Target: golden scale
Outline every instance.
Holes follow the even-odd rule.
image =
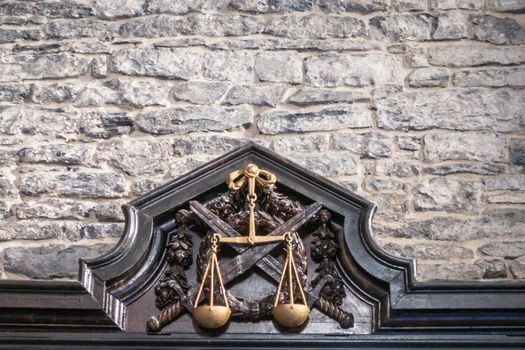
[[[256,185],[268,188],[274,186],[276,179],[275,175],[267,171],[260,169],[254,164],[248,164],[244,169],[233,172],[228,176],[227,183],[230,190],[241,190],[247,183],[248,189],[247,197],[249,210],[249,235],[241,237],[223,237],[217,233],[213,234],[211,241],[211,253],[201,280],[198,292],[193,304],[193,317],[200,326],[211,329],[222,327],[227,323],[232,313],[229,306],[217,256],[219,244],[224,243],[246,245],[266,244],[278,242],[286,243],[286,257],[278,287],[275,294],[272,314],[277,322],[286,327],[298,327],[306,321],[310,312],[293,257],[291,233],[287,232],[281,236],[256,236],[255,209],[257,198],[255,191]],[[199,301],[207,280],[209,274],[209,305],[199,305]],[[222,295],[224,305],[218,305],[214,299],[216,279],[218,279],[219,291]],[[288,300],[283,298],[284,302],[279,303],[279,299],[285,279],[288,286]],[[302,303],[298,303],[294,296],[294,278],[296,283]]]

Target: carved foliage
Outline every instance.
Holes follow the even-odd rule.
[[[313,238],[311,246],[311,256],[313,260],[319,264],[316,269],[317,274],[312,281],[312,285],[315,287],[325,275],[330,275],[334,280],[326,284],[320,292],[322,296],[331,301],[337,305],[341,306],[346,294],[343,282],[341,278],[338,274],[335,268],[335,260],[338,253],[339,247],[335,240],[335,235],[329,228],[331,217],[329,210],[321,210],[318,215],[319,227],[312,234]]]
[[[167,253],[168,268],[155,288],[156,305],[160,310],[164,310],[159,323],[154,327],[159,329],[173,318],[167,314],[176,306],[180,313],[180,303],[190,288],[185,271],[193,264],[192,251],[192,232],[203,236],[196,260],[196,267],[199,278],[203,274],[209,259],[211,232],[193,212],[183,209],[176,212],[177,229],[172,235]],[[316,304],[324,312],[340,322],[343,317],[337,317],[335,311],[347,315],[337,307],[341,305],[345,295],[343,282],[337,273],[334,262],[339,248],[330,227],[331,213],[326,210],[321,210],[308,226],[318,225],[312,233],[313,238],[311,249],[311,258],[318,263],[315,278],[311,281],[314,288],[327,274],[332,278],[318,293],[324,304]],[[305,209],[301,203],[290,199],[273,188],[262,188],[257,190],[258,204],[255,213],[258,233],[262,235],[269,233]],[[246,208],[246,194],[239,190],[220,194],[205,204],[206,208],[242,235],[247,235],[249,224],[249,212]],[[257,301],[239,298],[227,292],[228,301],[233,315],[239,318],[253,321],[271,317],[274,294]],[[307,283],[307,259],[304,245],[297,232],[292,233],[293,256],[303,289]],[[289,298],[286,282],[279,299],[281,300]],[[205,288],[204,293],[209,297],[209,291]],[[293,290],[299,291],[295,284]]]

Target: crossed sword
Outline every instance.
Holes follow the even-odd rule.
[[[254,266],[258,268],[278,283],[281,277],[281,265],[274,257],[269,254],[280,242],[263,245],[255,245],[248,248],[234,244],[230,246],[239,254],[233,259],[221,266],[223,281],[225,285],[244,273]],[[181,287],[175,280],[171,280],[168,285],[175,290],[180,300],[164,309],[159,316],[152,316],[147,322],[147,330],[151,332],[157,332],[183,313],[185,309],[191,313],[193,307],[192,300],[197,293],[199,285],[195,285],[185,293]],[[318,294],[327,283],[333,282],[333,276],[325,275],[315,287],[305,292],[309,308],[315,307],[338,322],[343,329],[353,327],[353,315],[343,310],[338,305]],[[197,201],[190,201],[190,209],[215,232],[227,237],[241,237],[239,233]],[[317,213],[323,205],[317,202],[310,205],[303,211],[292,217],[288,221],[271,232],[268,236],[281,236],[285,233],[297,231],[300,227]]]

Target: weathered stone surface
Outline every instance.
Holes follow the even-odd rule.
[[[143,131],[154,134],[186,133],[194,131],[221,131],[253,123],[253,112],[251,107],[243,106],[222,107],[216,106],[196,106],[182,107],[165,110],[161,110],[148,112],[143,112],[137,117],[136,124]]]
[[[202,46],[206,46],[206,42],[204,39],[200,38],[178,38],[174,39],[168,39],[158,42],[156,42],[152,45],[155,47],[183,47]]]
[[[427,6],[427,1],[425,0],[394,0],[393,5],[395,10],[400,12],[409,11],[425,11]]]
[[[367,54],[323,54],[310,57],[305,60],[306,80],[306,84],[317,86],[362,86],[390,84],[402,84],[402,78],[394,72],[401,70],[402,66],[400,60],[396,57],[392,55],[381,53],[371,53]],[[387,71],[383,67],[390,67]]]
[[[102,0],[95,0],[93,1],[97,17],[104,19],[114,19],[118,18],[138,16],[144,14],[144,8],[147,0],[114,0],[110,1]]]
[[[8,1],[0,3],[0,112],[0,216],[15,238],[27,234],[26,249],[47,240],[112,240],[120,231],[112,224],[124,220],[119,206],[133,196],[140,195],[250,140],[300,162],[379,205],[373,231],[402,255],[429,264],[429,259],[442,259],[435,267],[438,278],[525,278],[525,257],[511,258],[485,256],[478,247],[499,242],[523,241],[525,229],[525,138],[525,93],[525,55],[521,0],[138,0],[106,2],[101,0]],[[4,256],[0,251],[0,278],[25,276],[4,269]],[[455,249],[459,246],[477,251],[464,259]],[[450,259],[460,271],[446,271]],[[442,179],[445,183],[431,183],[431,179]],[[426,183],[428,194],[419,193]],[[38,238],[31,244],[29,234]],[[3,244],[14,248],[15,241]]]
[[[0,166],[4,167],[8,167],[15,166],[17,158],[16,160],[17,153],[18,153],[16,149],[0,149]]]
[[[15,149],[0,149],[0,166],[5,167],[11,167],[16,166],[17,156],[18,151]]]
[[[88,112],[82,114],[79,126],[79,132],[87,136],[95,138],[101,138],[105,139],[118,135],[130,134],[133,126],[133,119],[126,113],[113,113],[98,111]]]
[[[372,124],[371,115],[371,111],[366,109],[338,108],[332,108],[315,112],[303,113],[292,113],[285,111],[273,111],[260,114],[257,120],[257,126],[260,132],[264,134],[275,134],[289,132],[298,132],[321,131],[335,130],[347,128],[359,128],[370,127]]]
[[[89,239],[97,239],[109,237],[120,237],[124,230],[124,224],[118,223],[92,223],[82,226],[82,237]]]
[[[487,198],[487,202],[489,203],[504,204],[525,204],[525,194],[524,190],[519,192],[514,192],[488,195]]]
[[[216,37],[225,36],[241,36],[255,34],[262,32],[264,30],[265,26],[263,19],[259,17],[234,14],[192,14],[186,17],[186,20],[181,27],[182,34],[189,35],[199,35]]]
[[[8,137],[0,137],[0,145],[5,146],[9,146],[16,145],[22,143],[22,139],[18,137],[6,136]]]
[[[32,135],[37,134],[50,135],[72,133],[77,131],[76,123],[78,119],[78,113],[72,110],[61,108],[48,108],[28,107],[2,106],[0,109],[0,132],[12,135],[21,134],[28,134]]]
[[[309,14],[305,16],[287,15],[277,16],[271,19],[269,24],[265,27],[264,32],[271,35],[295,38],[327,38],[334,37],[338,38],[355,37],[364,37],[368,35],[368,30],[365,23],[361,20],[353,17],[347,16],[338,17],[319,14]]]
[[[525,175],[500,175],[502,176],[486,178],[485,181],[485,189],[490,191],[497,190],[509,190],[516,191],[525,188]]]
[[[507,90],[494,90],[490,91],[476,90],[446,90],[448,91],[414,92],[390,95],[377,101],[377,118],[379,127],[388,130],[425,130],[433,128],[439,128],[459,130],[486,130],[509,131],[522,129],[521,122],[525,108],[525,95],[519,92]]]
[[[254,85],[250,84],[234,85],[228,92],[223,101],[224,104],[232,105],[247,104],[276,107],[281,100],[286,90],[285,85],[273,84]]]
[[[359,91],[342,90],[321,88],[311,88],[305,87],[298,91],[289,98],[288,102],[295,105],[304,106],[319,104],[351,103],[358,102],[365,102],[370,100],[370,95],[367,93]]]
[[[35,86],[32,98],[34,102],[43,104],[50,102],[70,102],[74,105],[83,107],[88,106],[100,106],[105,104],[126,105],[130,104],[135,107],[153,106],[158,105],[163,106],[168,105],[169,87],[167,83],[156,81],[113,79],[108,81],[94,81],[86,84],[66,83],[58,83],[43,86],[39,85]]]
[[[412,41],[415,40],[421,41],[430,40],[432,37],[432,33],[437,19],[427,14],[415,14],[413,15],[379,16],[371,18],[369,22],[371,35],[372,39],[382,40],[386,40],[394,42]]]
[[[158,15],[127,21],[126,28],[130,37],[144,37],[148,38],[161,37],[174,37],[182,35],[198,35],[215,37],[226,36],[245,36],[259,33],[264,30],[264,23],[263,19],[257,16],[252,16],[235,14],[213,13],[193,13],[183,17],[177,17],[165,15]]]
[[[158,15],[156,16],[143,17],[131,20],[128,20],[125,26],[127,32],[130,37],[142,37],[151,38],[169,36],[177,36],[182,34],[182,27],[185,23],[185,19],[183,18],[165,15]]]
[[[359,190],[360,186],[360,182],[354,178],[343,178],[345,179],[337,178],[339,179],[334,179],[337,183],[350,191],[355,192],[357,192]]]
[[[112,40],[117,37],[122,33],[123,27],[120,23],[111,22],[89,18],[83,19],[61,19],[53,20],[46,24],[44,28],[48,38],[61,40],[64,39],[87,38],[97,38],[101,40]]]
[[[168,100],[169,90],[168,84],[163,82],[134,80],[128,81],[118,81],[112,80],[110,84],[114,84],[112,88],[116,89],[122,97],[124,103],[128,103],[132,106],[137,107],[154,106],[156,105],[165,106],[169,104]]]
[[[73,223],[54,221],[20,221],[5,223],[0,229],[0,241],[19,240],[32,240],[55,239],[64,239],[77,240],[80,235],[80,228],[78,223]]]
[[[388,0],[340,0],[336,1],[328,0],[319,0],[315,2],[317,2],[319,7],[322,11],[329,12],[353,12],[370,13],[370,12],[386,10],[388,7]]]
[[[428,67],[430,65],[428,59],[428,57],[426,53],[426,50],[418,49],[412,49],[408,51],[406,55],[405,60],[409,66],[409,67],[416,68]]]
[[[409,177],[417,176],[421,173],[420,166],[416,164],[410,162],[402,161],[385,160],[376,161],[375,168],[376,175],[383,176]]]
[[[0,71],[6,80],[34,80],[52,78],[58,78],[75,77],[85,75],[89,69],[89,60],[83,57],[67,53],[60,53],[56,54],[51,54],[35,56],[36,55],[28,55],[23,57],[17,56],[14,59],[16,63],[7,65],[0,65]]]
[[[466,259],[474,257],[474,253],[471,249],[457,245],[442,244],[420,243],[415,244],[408,241],[406,244],[390,243],[383,245],[383,248],[394,255],[406,258],[417,258],[430,260],[451,259],[449,258],[458,259]]]
[[[16,84],[0,84],[0,102],[4,102],[19,103],[23,102],[30,94],[30,86],[21,84]]]
[[[458,9],[473,10],[480,10],[483,4],[483,0],[431,0],[430,5],[431,9],[446,10]]]
[[[422,68],[413,71],[408,77],[408,82],[411,87],[443,87],[448,85],[449,79],[449,74],[447,70],[438,68]]]
[[[525,48],[521,47],[490,47],[470,45],[466,46],[450,46],[445,50],[441,47],[434,47],[428,49],[429,60],[431,64],[439,66],[460,67],[478,66],[491,64],[504,65],[512,65],[525,63]]]
[[[105,57],[96,57],[98,58],[94,58],[91,62],[91,73],[93,77],[98,78],[103,78],[107,76],[108,72],[108,68],[107,61]]]
[[[397,136],[396,139],[399,149],[403,150],[414,151],[419,151],[421,147],[421,139],[417,137],[413,136]]]
[[[493,11],[502,12],[515,12],[520,13],[525,11],[525,4],[520,0],[487,0],[487,8]]]
[[[193,154],[222,154],[240,146],[244,142],[237,138],[227,137],[215,135],[204,135],[202,136],[194,136],[175,139],[173,142],[173,147],[174,155],[180,157]]]
[[[93,10],[91,6],[82,1],[43,1],[35,3],[32,7],[32,13],[35,15],[45,16],[48,17],[79,18],[88,17],[93,15]]]
[[[431,134],[424,136],[425,149],[424,150],[425,158],[431,161],[444,160],[472,160],[492,162],[505,162],[505,151],[506,143],[504,137],[495,133],[445,132],[447,133]]]
[[[503,260],[495,259],[491,259],[489,260],[481,260],[476,262],[476,265],[478,265],[485,271],[483,277],[485,279],[507,278],[506,266]]]
[[[525,228],[525,211],[521,208],[498,208],[485,209],[485,214],[489,218],[485,220],[491,223],[489,224],[485,223],[491,229],[497,230],[498,224],[501,230],[497,233],[501,236],[517,237],[522,238],[523,236],[523,231]]]
[[[483,4],[483,0],[456,0],[457,7],[460,9],[473,10],[479,10],[482,8]]]
[[[48,103],[58,103],[63,102],[70,101],[74,100],[81,89],[81,87],[68,83],[55,83],[50,85],[34,85],[33,88],[32,101],[39,104]]]
[[[452,180],[444,178],[432,178],[434,179],[425,180],[413,189],[414,199],[414,206],[416,211],[440,211],[461,212],[465,211],[474,212],[478,210],[481,204],[481,194],[483,185],[478,182]]]
[[[392,139],[389,136],[378,133],[369,132],[367,133],[342,133],[333,135],[333,148],[341,150],[349,150],[365,158],[373,158],[390,157],[393,145]]]
[[[165,12],[175,14],[184,14],[188,13],[192,11],[199,11],[203,9],[203,5],[211,2],[203,0],[181,0],[177,1],[163,0],[150,0],[147,5],[147,13],[163,13]]]
[[[504,258],[509,259],[517,258],[525,255],[525,241],[501,241],[497,242],[491,243],[481,246],[478,250],[485,255],[495,257],[500,257]]]
[[[463,71],[455,73],[453,81],[455,86],[468,87],[525,87],[525,69],[515,68],[517,69],[480,69]]]
[[[122,197],[126,192],[126,182],[123,176],[112,172],[91,172],[85,171],[57,172],[43,171],[41,172],[28,172],[20,175],[20,189],[21,193],[29,196],[39,196],[43,194],[48,194],[56,196],[64,196],[86,198],[115,198]]]
[[[511,209],[499,213],[495,212],[481,218],[467,219],[459,219],[448,216],[436,217],[431,219],[423,220],[403,220],[402,225],[397,225],[377,226],[376,232],[381,236],[401,238],[409,238],[426,239],[444,241],[465,241],[492,238],[493,239],[499,239],[506,236],[513,237],[522,237],[525,228],[523,218],[525,217],[523,211],[518,211]]]
[[[232,50],[269,50],[273,51],[286,50],[299,50],[303,51],[307,50],[326,51],[340,50],[357,51],[364,51],[377,49],[381,48],[381,43],[363,38],[340,38],[320,39],[298,38],[293,39],[287,38],[275,37],[265,38],[252,38],[246,39],[234,38],[230,38],[219,40],[209,41],[205,43],[199,44],[207,47],[211,49]]]
[[[72,42],[65,42],[61,43],[60,47],[64,50],[82,54],[109,54],[116,50],[107,42],[103,42],[99,41],[95,42],[84,42],[80,40],[77,40]],[[49,46],[53,47],[53,44],[49,44]]]
[[[213,156],[205,155],[190,155],[190,156],[178,158],[174,159],[170,165],[170,170],[169,174],[171,178],[176,178],[189,172],[204,164],[214,158]]]
[[[302,81],[302,60],[297,55],[288,53],[262,53],[257,55],[255,62],[255,71],[258,77],[262,81],[278,82],[301,83]]]
[[[525,174],[525,140],[517,139],[513,140],[512,139],[510,145],[511,159],[511,163],[516,166],[521,167],[523,173],[524,172]]]
[[[0,6],[0,14],[3,15],[17,16],[30,15],[44,15],[48,17],[66,17],[77,18],[91,16],[92,14],[92,10],[90,6],[80,1],[45,1],[34,3],[36,4],[17,1],[4,1]]]
[[[160,140],[142,139],[136,139],[125,137],[120,138],[114,138],[100,143],[97,149],[97,154],[98,160],[105,161],[111,165],[122,170],[127,174],[133,176],[144,176],[160,174],[164,174],[167,170],[167,164],[165,161],[169,152],[169,143]]]
[[[324,152],[328,151],[329,147],[329,135],[310,135],[290,136],[286,135],[288,136],[274,138],[272,142],[271,147],[274,151],[281,153],[311,152]]]
[[[16,216],[20,219],[33,219],[37,218],[52,219],[72,219],[81,220],[87,218],[91,209],[93,208],[93,203],[85,202],[81,202],[77,200],[50,198],[48,199],[36,200],[30,201],[17,205],[16,212]]]
[[[4,261],[5,271],[11,273],[22,274],[30,278],[39,279],[64,278],[76,278],[78,273],[78,259],[81,258],[95,257],[104,254],[112,248],[113,244],[98,243],[93,245],[75,245],[69,246],[60,244],[32,247],[9,247],[4,250]]]
[[[143,178],[145,179],[140,179],[134,182],[131,187],[131,190],[134,195],[139,196],[144,194],[158,187],[163,183],[166,182],[161,179],[156,178],[158,179]]]
[[[219,101],[225,94],[228,90],[229,84],[222,82],[196,81],[189,81],[187,82],[181,82],[176,84],[173,89],[172,93],[175,99],[186,101],[198,104],[211,104]]]
[[[113,70],[123,74],[135,76],[148,76],[177,79],[195,79],[200,75],[203,62],[203,54],[187,49],[170,48],[142,49],[132,48],[134,49],[123,49],[114,53],[111,58],[112,62]]]
[[[466,17],[462,12],[458,11],[450,11],[439,15],[438,19],[437,28],[433,34],[433,38],[437,40],[449,40],[467,38],[468,32]]]
[[[453,164],[425,166],[423,170],[426,174],[437,175],[465,174],[472,173],[470,174],[489,175],[495,175],[503,173],[505,170],[505,164],[485,163],[479,163],[475,164],[465,163],[456,163]]]
[[[28,18],[16,17],[7,16],[3,16],[0,18],[0,22],[1,24],[14,25],[23,25],[25,24],[38,22],[38,20],[34,21]],[[43,18],[40,16],[34,16],[37,18]],[[43,17],[46,21],[45,17]]]
[[[1,172],[0,173],[0,198],[14,199],[18,199],[19,195],[19,193],[18,189],[15,184],[15,180],[13,176],[5,171]]]
[[[417,276],[422,280],[481,280],[485,272],[479,265],[472,265],[468,263],[451,263],[447,262],[442,264],[417,264]]]
[[[123,201],[104,201],[106,202],[94,204],[94,209],[96,218],[100,221],[113,221],[124,222],[124,214],[122,209],[122,205],[126,203]]]
[[[509,18],[503,18],[486,15],[482,16],[473,16],[469,19],[472,24],[472,32],[474,39],[490,42],[496,44],[511,44],[516,45],[525,43],[525,29],[516,20]]]
[[[14,210],[11,209],[11,207],[6,201],[0,200],[0,219],[6,219],[10,217],[14,214]]]
[[[229,7],[235,10],[247,12],[260,13],[287,12],[299,11],[303,11],[310,10],[312,6],[312,0],[280,0],[276,1],[272,0],[233,0],[229,3]]]
[[[302,166],[322,176],[339,176],[357,174],[357,162],[348,152],[325,152],[320,154],[310,153],[305,153],[287,154],[288,158]]]
[[[30,163],[63,164],[73,165],[88,164],[93,152],[88,145],[70,144],[52,144],[50,145],[43,145],[24,148],[19,151],[18,154],[20,162]]]
[[[377,220],[392,221],[399,221],[404,220],[409,210],[409,202],[406,194],[392,193],[385,193],[371,192],[367,195],[371,201],[378,206],[378,210],[374,216]]]
[[[2,2],[0,5],[0,14],[4,15],[17,16],[30,14],[32,13],[31,9],[31,5],[30,3],[22,2]]]
[[[204,60],[204,76],[210,79],[224,81],[241,81],[252,80],[253,76],[254,57],[253,53],[244,51],[238,52],[225,52],[218,51],[206,54]]]
[[[380,192],[391,191],[399,191],[404,190],[405,184],[398,180],[390,178],[379,178],[375,177],[377,178],[370,179],[366,181],[366,189],[370,191]]]
[[[516,259],[512,260],[509,264],[510,266],[510,270],[514,278],[518,279],[522,279],[525,278],[525,257],[523,257]]]
[[[2,28],[0,31],[0,43],[7,43],[14,42],[18,40],[39,40],[43,39],[43,35],[39,30],[35,29],[26,30],[14,29],[6,29]]]

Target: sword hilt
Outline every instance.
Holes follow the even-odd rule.
[[[354,318],[352,314],[343,310],[338,306],[332,302],[323,297],[319,297],[321,298],[317,299],[314,305],[322,312],[333,319],[337,321],[343,329],[351,328],[354,324]]]
[[[179,316],[182,314],[183,308],[182,304],[179,302],[171,305],[163,310],[159,316],[151,316],[147,322],[146,327],[148,332],[159,332],[166,326]]]

